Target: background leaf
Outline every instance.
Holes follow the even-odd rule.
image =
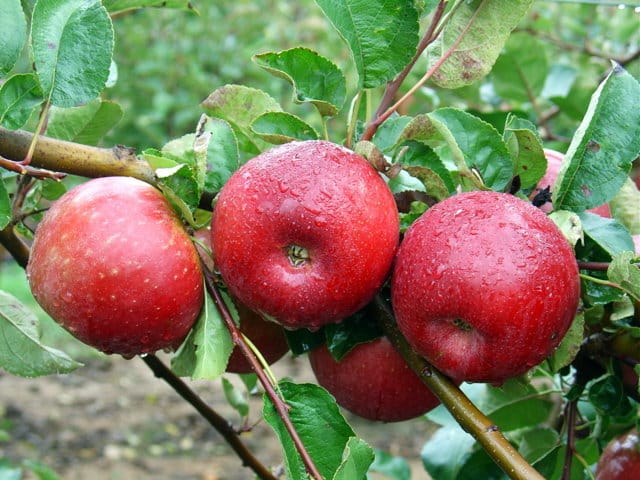
[[[530,7],[532,0],[475,0],[460,3],[441,35],[427,50],[429,68],[433,66],[455,43],[462,34],[463,38],[452,54],[440,67],[432,77],[432,81],[440,87],[454,89],[473,83],[486,75],[491,69],[510,34]]]
[[[4,229],[12,220],[12,213],[11,202],[4,181],[0,175],[0,230]]]
[[[411,2],[387,0],[315,0],[332,24],[347,43],[353,56],[359,77],[358,87],[368,89],[381,85],[396,76],[412,58],[416,52],[418,40],[418,13]]]
[[[624,226],[614,219],[608,219],[592,213],[582,211],[579,215],[584,233],[602,248],[606,252],[612,256],[625,251],[634,251],[634,246],[633,241],[629,233]]]
[[[640,85],[630,74],[617,65],[598,88],[591,98],[588,110],[573,138],[564,159],[553,190],[553,204],[555,209],[565,209],[577,212],[598,206],[609,201],[616,194],[627,179],[633,161],[640,152],[640,107]]]
[[[63,352],[44,345],[40,341],[40,332],[38,320],[34,314],[17,299],[4,291],[0,291],[0,367],[15,375],[26,377],[33,377],[61,373],[68,373],[82,366]]]
[[[331,61],[312,50],[301,47],[298,47],[279,52],[267,52],[255,55],[253,59],[259,66],[276,75],[283,78],[292,84],[294,91],[293,100],[297,103],[303,103],[308,102],[313,104],[323,116],[334,116],[338,114],[344,103],[346,95],[346,80],[341,70]]]
[[[504,51],[498,58],[491,72],[491,79],[497,94],[506,102],[532,102],[540,95],[545,85],[548,69],[545,48],[541,41],[531,35],[523,33],[512,34],[507,42]]]
[[[27,35],[27,26],[25,17],[20,0],[3,0],[0,4],[0,76],[6,75],[11,70],[18,59],[26,41]]]
[[[33,10],[31,30],[32,49],[35,67],[44,95],[49,98],[52,105],[68,107],[91,101],[103,90],[109,74],[113,45],[113,31],[110,18],[105,8],[96,0],[49,0],[37,2]]]

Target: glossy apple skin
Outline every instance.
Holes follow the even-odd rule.
[[[244,304],[234,301],[239,317],[239,328],[242,333],[247,336],[260,352],[269,366],[281,358],[290,350],[282,326],[273,322],[266,321],[257,314],[248,309]],[[250,373],[254,371],[238,347],[234,346],[227,365],[226,371],[230,373]],[[199,240],[209,249],[211,238],[210,227],[197,230],[193,236]],[[208,268],[213,269],[213,262],[210,256],[197,245],[197,250],[201,253],[204,263]]]
[[[629,480],[640,479],[640,446],[637,432],[634,430],[616,438],[609,443],[603,452],[599,460],[596,470],[595,476],[596,480]]]
[[[372,421],[395,422],[411,419],[421,415],[436,407],[440,402],[411,369],[385,336],[369,342],[357,345],[338,362],[331,356],[325,344],[309,352],[310,362],[318,383],[333,395],[339,405],[358,416]]]
[[[197,318],[203,302],[203,281],[196,250],[181,222],[170,205],[157,189],[141,181],[126,177],[106,177],[88,181],[70,190],[54,203],[37,228],[27,269],[30,287],[37,301],[50,316],[80,340],[104,352],[131,356],[179,346]]]
[[[545,174],[538,183],[536,189],[530,196],[531,200],[538,193],[537,190],[542,190],[548,187],[552,190],[558,176],[561,164],[564,158],[564,154],[554,150],[545,148],[544,151],[547,162],[547,169]],[[609,205],[605,203],[605,204],[589,209],[588,211],[606,218],[611,218],[611,213]],[[548,213],[552,211],[553,207],[551,202],[547,202],[540,207],[544,213]]]
[[[462,193],[446,199],[427,210],[407,231],[398,253],[392,281],[392,302],[399,328],[417,353],[422,355],[444,373],[461,381],[499,383],[524,373],[547,357],[558,344],[573,320],[578,305],[580,290],[577,264],[571,246],[552,222],[544,213],[527,202],[508,194],[484,191]]]
[[[378,172],[361,157],[343,147],[324,141],[291,142],[274,148],[252,159],[232,175],[221,191],[215,206],[211,225],[214,263],[232,294],[254,311],[291,329],[304,327],[314,330],[325,324],[338,322],[363,307],[375,294],[389,273],[397,248],[399,233],[399,218],[392,193]],[[300,246],[308,252],[308,258],[301,260],[290,252]]]

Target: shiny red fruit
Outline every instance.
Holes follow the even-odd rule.
[[[197,318],[203,302],[203,280],[196,251],[179,218],[159,191],[142,181],[126,177],[107,177],[88,181],[70,190],[54,203],[37,228],[27,270],[30,286],[36,300],[50,316],[80,340],[104,352],[131,356],[179,346]]]
[[[549,356],[565,334],[575,315],[579,300],[580,288],[577,265],[572,248],[553,222],[541,211],[527,202],[508,194],[484,191],[457,194],[431,207],[408,230],[398,252],[392,280],[392,302],[399,328],[414,349],[447,375],[463,381],[500,383],[509,378],[522,374]]]
[[[607,445],[600,458],[597,467],[595,476],[596,480],[632,480],[640,478],[640,442],[637,432],[634,430],[614,439]]]
[[[291,329],[304,327],[314,329],[328,323],[338,322],[362,307],[373,297],[389,273],[398,243],[399,221],[394,199],[384,180],[366,160],[347,149],[325,141],[294,142],[276,147],[249,161],[234,174],[220,192],[212,219],[212,236],[214,263],[232,294],[251,309]]]
[[[437,406],[440,402],[411,369],[385,336],[373,341],[357,345],[338,362],[331,355],[325,345],[310,351],[309,357],[313,371],[319,384],[332,394],[340,406],[353,413],[368,420],[388,422],[404,421],[422,415]]]
[[[558,176],[561,164],[564,158],[564,154],[551,149],[544,149],[545,156],[547,160],[547,169],[545,174],[538,183],[536,189],[530,196],[533,199],[540,189],[542,190],[548,187],[551,191],[552,190]],[[611,218],[611,213],[609,205],[606,203],[588,210],[590,212],[606,218]],[[553,207],[551,201],[544,203],[540,208],[546,213],[552,212]]]

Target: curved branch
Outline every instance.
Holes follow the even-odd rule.
[[[398,329],[390,309],[384,299],[379,296],[375,299],[380,313],[379,321],[389,339],[402,355],[412,369],[438,398],[464,430],[471,434],[481,445],[492,459],[512,480],[545,480],[542,476],[528,463],[502,434],[497,426],[480,411],[457,386],[425,360],[413,351]]]
[[[238,435],[229,422],[212,409],[159,359],[154,355],[147,355],[141,357],[147,366],[151,369],[155,376],[162,379],[166,382],[186,401],[194,407],[203,418],[220,433],[242,461],[243,465],[251,468],[260,479],[267,480],[278,480],[253,454],[240,439]]]

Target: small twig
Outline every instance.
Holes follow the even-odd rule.
[[[49,178],[58,181],[66,177],[66,173],[56,172],[39,168],[35,168],[28,164],[24,164],[19,161],[13,161],[0,156],[0,167],[17,173],[21,175],[28,175],[35,178]]]
[[[481,412],[477,408],[459,388],[449,379],[413,351],[398,329],[389,306],[379,294],[375,300],[380,312],[379,321],[386,335],[412,369],[449,411],[462,428],[473,436],[482,446],[495,463],[513,480],[545,480],[542,476],[528,463],[502,434],[497,426]]]
[[[140,356],[144,362],[152,371],[156,377],[160,378],[170,385],[183,399],[193,406],[202,417],[223,436],[225,440],[231,447],[242,461],[243,465],[250,468],[260,479],[267,480],[278,480],[268,468],[259,461],[240,439],[238,434],[229,422],[206,404],[185,382],[174,374],[157,356],[151,355]]]
[[[417,48],[416,53],[412,59],[398,75],[398,76],[388,83],[378,108],[375,114],[375,118],[380,117],[393,101],[400,87],[421,56],[424,51],[437,37],[434,33],[446,7],[447,1],[441,0],[438,5],[427,30]]]
[[[383,113],[372,121],[370,123],[363,134],[361,140],[366,141],[370,141],[381,124],[385,122],[404,102],[415,94],[433,75],[450,56],[454,53],[461,42],[477,16],[482,9],[484,0],[478,7],[451,46],[436,62],[415,85],[412,86],[405,94]]]
[[[280,398],[252,350],[245,341],[242,334],[236,325],[216,285],[212,272],[203,264],[204,277],[207,290],[212,297],[231,335],[233,342],[240,350],[256,374],[266,393],[284,424],[309,474],[316,480],[324,480],[307,451],[292,422],[288,414],[289,407],[284,400]]]
[[[571,476],[571,469],[573,457],[575,450],[575,432],[577,401],[571,401],[565,405],[565,416],[567,428],[567,442],[564,460],[563,471],[561,480],[570,480]]]

